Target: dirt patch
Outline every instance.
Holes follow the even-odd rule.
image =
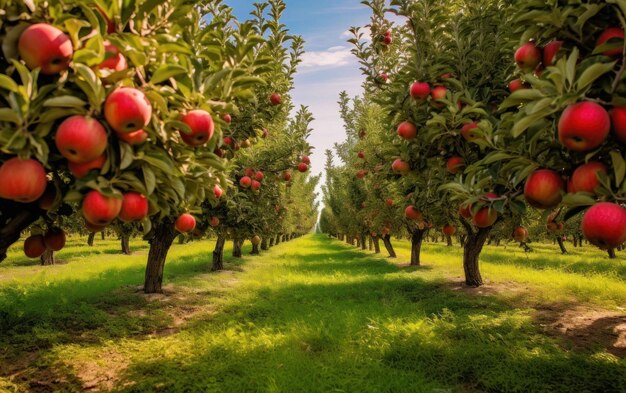
[[[621,358],[626,358],[626,313],[584,306],[560,306],[546,306],[537,309],[534,316],[536,322],[549,336],[561,338],[569,347],[582,350],[596,350],[601,348],[614,355]]]
[[[102,353],[98,359],[86,361],[79,365],[74,365],[78,379],[82,382],[82,389],[95,392],[100,391],[109,391],[116,387],[120,387],[120,381],[123,373],[129,365],[129,361],[122,355],[113,351],[109,350]]]
[[[455,279],[449,279],[445,284],[451,291],[460,292],[467,295],[484,296],[503,295],[501,296],[511,297],[530,290],[530,287],[519,283],[510,281],[508,282],[485,282],[484,286],[476,287],[466,285],[463,281],[458,281],[462,278],[458,277]]]

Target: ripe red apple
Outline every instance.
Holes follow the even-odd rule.
[[[32,258],[39,258],[45,252],[47,248],[45,244],[43,235],[33,235],[29,237],[24,241],[24,252],[27,257]]]
[[[271,104],[275,106],[280,105],[282,102],[282,96],[278,93],[273,93],[272,95],[271,93],[270,100]]]
[[[513,233],[513,239],[518,242],[525,242],[528,238],[529,234],[528,230],[524,227],[518,226],[520,227],[516,227]]]
[[[466,124],[461,128],[461,134],[464,139],[470,142],[476,141],[476,140],[480,139],[480,135],[476,132],[472,130],[474,130],[478,128],[478,124],[474,122]]]
[[[364,159],[365,157],[365,156],[364,152],[360,151],[362,152],[358,152],[357,157],[361,159]]]
[[[389,79],[388,74],[383,72],[379,75],[379,79],[383,82],[386,83],[388,80]]]
[[[222,118],[226,123],[230,124],[232,122],[232,118],[230,114],[226,113],[228,114],[224,114]]]
[[[261,184],[260,182],[256,180],[252,180],[251,183],[251,188],[253,191],[257,191],[261,188]]]
[[[431,96],[431,98],[436,101],[436,100],[440,100],[445,98],[448,90],[445,86],[437,86],[432,89]]]
[[[457,230],[458,229],[454,226],[449,224],[447,224],[443,226],[443,231],[444,235],[449,236],[451,236],[455,234]]]
[[[210,114],[203,110],[193,110],[189,112],[182,117],[181,121],[190,127],[192,133],[188,134],[181,131],[179,132],[182,139],[187,145],[195,147],[204,145],[211,139],[214,133],[214,123]]]
[[[588,241],[602,249],[616,248],[626,241],[626,209],[616,203],[603,202],[593,205],[584,215],[581,224],[582,233]]]
[[[133,131],[135,132],[125,133],[115,133],[118,138],[119,139],[127,143],[132,146],[143,144],[147,140],[148,136],[147,132],[143,130]]]
[[[232,137],[228,136],[227,136],[223,138],[223,141],[225,145],[233,145],[233,141]]]
[[[252,183],[252,179],[248,176],[243,176],[240,180],[239,182],[240,186],[244,188],[248,188],[250,187]]]
[[[558,127],[558,133],[559,141],[569,150],[580,152],[586,152],[594,149],[600,146],[607,138],[611,127],[611,120],[609,115],[605,109],[597,103],[589,101],[586,101],[568,106],[563,112],[559,120]]]
[[[430,95],[431,89],[429,84],[425,82],[414,82],[410,87],[410,94],[413,99],[420,100],[424,100]]]
[[[190,232],[194,230],[196,226],[196,221],[195,217],[188,213],[185,213],[180,215],[177,219],[175,223],[175,229],[182,233],[186,233]]]
[[[518,48],[514,55],[515,61],[519,68],[526,72],[531,72],[538,66],[542,59],[542,53],[540,49],[536,46],[534,42],[527,42]]]
[[[66,234],[61,228],[55,227],[47,231],[44,236],[44,240],[45,246],[49,249],[53,251],[59,251],[65,247],[66,241]]]
[[[303,163],[309,165],[311,164],[310,158],[307,156],[302,156],[301,161]]]
[[[606,43],[611,40],[617,42],[618,38],[621,43],[623,43],[619,47],[602,52],[603,55],[612,57],[615,56],[620,56],[623,51],[624,29],[616,27],[612,27],[605,30],[599,37],[596,43],[596,47]]]
[[[626,143],[626,107],[613,107],[610,111],[610,115],[613,133],[620,142]]]
[[[257,181],[262,182],[264,179],[264,173],[261,171],[257,171],[254,176],[254,177]]]
[[[18,51],[20,56],[24,61],[29,69],[34,70],[40,68],[43,75],[52,75],[57,74],[68,69],[73,53],[73,46],[70,37],[57,28],[47,24],[39,23],[30,26],[24,30],[19,39],[18,46]]]
[[[253,168],[249,167],[244,170],[245,176],[252,177],[250,178],[254,177],[255,173],[255,170]]]
[[[222,189],[219,185],[215,185],[213,188],[214,196],[218,199],[220,199],[223,194],[223,190]]]
[[[400,159],[396,159],[392,164],[392,171],[395,173],[405,174],[409,172],[410,171],[410,167],[409,163]]]
[[[386,201],[386,205],[390,207],[394,205],[394,201],[391,199],[387,199]]]
[[[107,158],[106,153],[104,153],[94,160],[90,162],[84,163],[78,163],[68,162],[68,168],[72,174],[75,178],[80,179],[84,177],[92,170],[101,169],[106,162]]]
[[[601,173],[607,174],[607,167],[602,163],[593,161],[588,163],[587,163],[580,166],[573,172],[571,180],[572,180],[572,187],[574,192],[584,192],[593,193],[594,191],[600,184],[597,175]]]
[[[149,209],[148,201],[146,197],[136,192],[128,192],[123,195],[122,206],[121,210],[119,214],[119,219],[125,222],[141,221],[148,215]]]
[[[287,171],[284,171],[282,175],[283,180],[287,182],[291,181],[292,177],[292,176],[291,172]]]
[[[68,161],[76,163],[88,163],[94,161],[105,152],[107,145],[107,134],[105,129],[100,122],[90,117],[75,115],[63,121],[56,131],[55,138],[55,143],[59,151]]]
[[[41,197],[46,190],[47,185],[46,172],[42,164],[35,160],[31,159],[27,159],[23,160],[17,157],[13,157],[0,165],[0,198],[7,199],[23,203],[30,203],[35,201]]]
[[[473,223],[476,227],[481,228],[486,228],[492,226],[496,222],[498,215],[496,210],[489,207],[483,207],[474,214],[473,219]]]
[[[462,172],[462,169],[464,165],[464,159],[461,157],[455,156],[450,158],[449,158],[446,163],[447,169],[450,173],[455,174]]]
[[[138,89],[127,87],[120,87],[109,94],[105,103],[104,112],[105,117],[109,125],[118,133],[127,133],[136,131],[142,129],[148,125],[150,121],[152,113],[152,108],[150,103],[144,93]]]
[[[357,171],[356,176],[358,179],[362,179],[369,173],[365,170],[359,170],[360,171]]]
[[[524,195],[526,200],[530,205],[540,209],[547,209],[555,207],[562,201],[562,192],[565,185],[561,176],[556,171],[545,169],[541,169],[535,171],[527,177],[524,189]]]
[[[417,130],[415,125],[408,121],[401,122],[397,129],[397,134],[402,138],[406,140],[410,140],[414,139],[417,135]]]
[[[469,204],[464,204],[459,207],[459,214],[464,218],[468,219],[472,217],[471,210],[471,205]]]
[[[405,208],[405,217],[410,220],[417,221],[421,221],[423,220],[423,216],[421,212],[414,206],[410,205]]]
[[[215,227],[219,226],[220,222],[219,218],[215,216],[212,216],[210,219],[209,224],[211,227]]]
[[[543,66],[546,67],[552,66],[555,62],[556,56],[562,45],[564,41],[553,40],[544,46],[543,51]]]
[[[118,72],[125,70],[128,68],[127,62],[124,56],[120,52],[118,48],[114,45],[107,41],[104,42],[105,56],[105,60],[99,64],[98,68]]]
[[[389,45],[392,44],[393,40],[392,36],[390,35],[384,35],[382,41],[385,45]]]
[[[120,198],[106,196],[95,190],[91,190],[85,196],[82,203],[82,214],[86,221],[98,226],[105,226],[112,222],[119,214],[122,207],[122,199]]]
[[[510,82],[508,86],[510,92],[512,93],[518,90],[523,89],[529,88],[529,85],[524,82],[520,79],[515,79]]]
[[[298,171],[303,173],[307,171],[308,169],[308,165],[305,163],[303,162],[299,164],[297,168],[298,170]]]

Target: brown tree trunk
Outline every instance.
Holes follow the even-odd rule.
[[[273,247],[274,245],[275,239],[273,236],[269,238],[269,247]]]
[[[366,250],[367,248],[366,240],[366,236],[363,234],[361,234],[360,237],[360,242],[361,248],[362,250]]]
[[[389,255],[389,257],[395,258],[396,256],[395,250],[394,249],[390,241],[391,237],[390,235],[384,235],[383,238],[383,242],[386,249]]]
[[[259,246],[260,245],[252,243],[252,249],[250,255],[260,255],[260,251]]]
[[[371,251],[373,250],[373,240],[371,236],[368,239],[368,250]]]
[[[268,244],[268,240],[267,237],[264,236],[262,239],[261,244],[261,250],[267,251],[269,248]]]
[[[236,258],[241,258],[242,256],[242,249],[243,241],[238,238],[240,237],[236,236],[233,240],[233,245],[232,256]]]
[[[54,265],[55,264],[55,260],[54,253],[52,250],[48,249],[40,256],[41,265],[44,266]]]
[[[425,230],[415,229],[411,231],[411,255],[410,266],[420,266],[421,260],[420,262],[420,257],[422,242],[424,238]]]
[[[131,255],[131,251],[129,243],[130,239],[129,240],[129,235],[125,234],[122,234],[121,237],[121,250],[124,255]]]
[[[465,281],[466,285],[476,287],[483,285],[483,281],[481,275],[479,267],[479,256],[492,228],[493,227],[484,228],[480,228],[474,232],[470,226],[463,221],[463,225],[467,228],[467,238],[464,247],[464,256],[463,263],[465,275]]]
[[[226,239],[224,235],[219,234],[217,238],[216,244],[214,250],[212,254],[212,264],[211,271],[220,271],[224,269],[223,260],[223,252]]]
[[[90,232],[88,236],[87,243],[88,246],[92,247],[94,244],[95,233],[94,232]]]
[[[361,239],[358,235],[356,238],[356,247],[359,248],[361,247]]]
[[[4,261],[7,256],[7,252],[8,248],[20,239],[21,232],[27,228],[41,216],[42,211],[35,204],[31,205],[20,204],[5,200],[0,201],[0,262]]]
[[[165,220],[155,226],[154,235],[150,241],[150,247],[145,275],[144,290],[145,293],[162,293],[162,286],[164,267],[168,252],[176,236],[176,232],[173,223],[168,220]]]
[[[611,248],[607,250],[608,255],[609,259],[615,259],[617,258],[616,254],[615,249]]]
[[[104,230],[100,232],[101,234],[101,239],[104,240],[105,240],[105,232]]]
[[[376,254],[380,254],[381,250],[380,249],[379,238],[380,240],[379,236],[374,236],[376,237],[372,237],[373,242],[374,246],[374,251]]]
[[[450,235],[446,235],[447,246],[450,247],[453,245],[452,241],[452,237]]]
[[[277,236],[276,234],[276,238],[275,245],[276,245],[280,244],[281,240],[281,236],[279,233]]]
[[[567,250],[565,247],[562,236],[558,235],[555,239],[558,244],[562,254],[567,254]]]
[[[459,242],[461,247],[464,247],[467,237],[466,235],[460,235],[459,238]]]

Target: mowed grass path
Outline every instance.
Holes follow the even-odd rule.
[[[544,333],[536,310],[558,313],[582,307],[614,312],[610,323],[621,322],[626,301],[626,278],[624,260],[610,261],[588,248],[568,257],[557,256],[552,246],[540,245],[529,256],[514,248],[488,248],[484,254],[483,273],[490,282],[486,288],[477,290],[460,287],[460,248],[426,244],[422,268],[408,268],[400,265],[408,259],[408,242],[396,243],[400,258],[391,259],[358,250],[320,235],[310,236],[277,246],[261,256],[227,261],[227,272],[209,273],[211,240],[174,247],[166,266],[166,296],[144,296],[137,290],[143,276],[146,248],[129,257],[115,255],[117,242],[100,242],[91,250],[74,241],[60,257],[70,263],[44,268],[31,266],[14,251],[8,264],[0,265],[0,346],[7,351],[0,351],[0,391],[61,391],[106,390],[133,392],[461,392],[496,391],[531,392],[626,392],[626,360],[607,351],[606,342],[576,347],[562,337]]]

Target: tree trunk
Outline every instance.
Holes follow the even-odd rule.
[[[371,251],[373,250],[373,240],[371,236],[368,239],[368,250]]]
[[[422,242],[425,234],[425,230],[415,229],[411,231],[411,255],[410,266],[420,266],[420,257]]]
[[[168,220],[165,220],[155,226],[154,235],[150,241],[150,247],[145,275],[144,290],[145,293],[162,293],[162,286],[164,267],[168,252],[176,236],[176,232],[173,223]]]
[[[452,237],[450,235],[446,235],[447,246],[450,247],[453,245],[452,241]]]
[[[48,249],[40,256],[41,265],[44,266],[54,265],[55,264],[55,260],[54,253],[52,250]]]
[[[252,243],[252,250],[250,254],[251,255],[260,255],[260,251],[259,246],[260,245]]]
[[[213,253],[212,264],[211,271],[220,271],[224,269],[223,262],[223,252],[226,239],[224,235],[220,234],[219,233]]]
[[[617,257],[615,251],[615,249],[611,248],[607,250],[609,259],[616,259]]]
[[[88,238],[87,242],[88,246],[92,247],[94,244],[95,233],[94,232],[90,232],[88,236]]]
[[[565,247],[562,236],[558,235],[555,239],[558,244],[562,254],[567,254],[567,250]]]
[[[376,254],[380,254],[381,250],[380,249],[379,238],[380,240],[379,236],[374,236],[376,237],[372,237],[373,242],[374,246],[374,251]]]
[[[276,234],[276,238],[275,245],[276,245],[280,244],[281,240],[281,236],[279,233],[277,236]]]
[[[233,240],[233,245],[232,256],[236,258],[241,258],[242,256],[242,247],[243,241],[241,240],[237,237],[236,236]]]
[[[124,255],[131,255],[131,251],[129,243],[130,239],[129,240],[129,235],[125,234],[124,234],[122,235],[121,236],[121,250]]]
[[[273,236],[269,238],[269,247],[273,247],[274,245],[275,239]]]
[[[7,252],[8,248],[20,239],[21,232],[27,228],[41,216],[41,211],[35,204],[31,205],[18,204],[10,201],[2,200],[0,203],[0,262],[4,261],[7,256]]]
[[[479,256],[492,228],[493,227],[483,228],[479,228],[475,233],[468,224],[464,222],[463,224],[466,228],[468,232],[464,247],[464,256],[463,263],[465,275],[465,281],[466,285],[476,287],[483,285],[483,281],[480,273],[479,264]]]
[[[396,256],[395,250],[394,250],[390,240],[392,236],[388,235],[384,235],[383,238],[383,242],[386,249],[389,254],[390,257],[395,258]]]
[[[267,251],[269,248],[268,244],[268,240],[267,237],[263,237],[261,243],[261,250]]]
[[[461,247],[464,247],[467,237],[466,235],[460,235],[459,238],[459,242]]]
[[[105,232],[104,230],[100,232],[101,234],[101,239],[104,240],[105,240]]]

